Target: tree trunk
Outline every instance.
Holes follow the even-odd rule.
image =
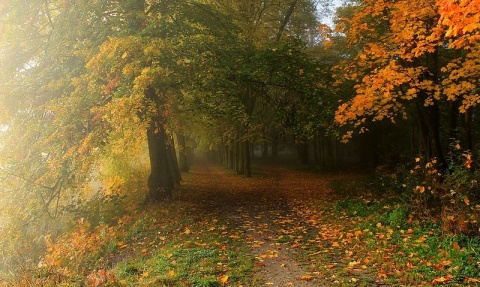
[[[181,174],[179,168],[177,157],[176,158],[175,144],[173,136],[170,136],[169,142],[167,144],[167,148],[168,152],[167,154],[169,162],[169,164],[173,179],[175,184],[180,185],[181,179]]]
[[[272,149],[272,153],[271,155],[273,159],[277,159],[278,157],[278,145],[279,147],[278,140],[278,133],[275,132],[272,137],[272,145],[271,143]]]
[[[417,109],[419,117],[419,125],[421,133],[422,143],[427,161],[429,161],[435,157],[439,165],[440,169],[445,169],[447,166],[440,140],[440,127],[439,129],[440,122],[439,107],[435,104],[431,106],[427,107],[424,106],[422,97],[421,96],[417,102]]]
[[[251,177],[251,165],[250,148],[250,144],[249,140],[245,140],[243,143],[243,147],[244,147],[243,151],[244,159],[244,173],[243,171],[244,177],[249,178]]]
[[[228,159],[229,157],[228,164],[228,168],[232,170],[236,169],[235,168],[234,158],[235,154],[234,153],[234,149],[232,145],[230,147],[229,145]]]
[[[165,121],[162,117],[162,105],[160,99],[153,88],[149,88],[145,93],[146,98],[151,100],[156,106],[157,110],[157,114],[150,119],[150,123],[147,129],[147,138],[151,171],[148,180],[148,191],[146,200],[150,202],[156,202],[164,200],[171,197],[174,186],[174,180],[172,176],[172,167],[169,158],[171,152],[168,147],[168,143],[169,139],[164,126]]]
[[[301,163],[304,164],[308,164],[309,162],[309,149],[307,139],[302,138],[298,144],[297,142],[297,153]]]
[[[177,134],[177,141],[179,149],[178,150],[178,156],[179,170],[182,172],[188,172],[190,167],[189,166],[188,155],[188,151],[187,149],[185,136],[182,134]]]
[[[265,159],[268,157],[268,144],[265,130],[265,126],[262,131],[263,133],[263,140],[261,144],[262,158]]]
[[[465,127],[466,133],[466,146],[469,151],[473,151],[474,149],[473,143],[472,126],[472,108],[471,108],[467,110],[465,114],[465,121],[466,129]]]
[[[237,133],[235,141],[235,159],[236,157],[235,166],[235,171],[238,173],[236,174],[240,174],[241,166],[241,145],[238,133]]]
[[[152,122],[147,130],[147,136],[151,171],[148,180],[148,188],[147,201],[154,202],[162,201],[171,197],[174,184],[169,166],[167,143],[167,136],[163,125],[157,121],[152,121]]]

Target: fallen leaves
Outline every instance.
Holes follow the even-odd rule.
[[[313,276],[309,275],[304,275],[300,277],[299,280],[302,281],[311,281],[315,278]]]
[[[446,283],[455,277],[451,276],[453,275],[448,274],[445,276],[438,277],[432,280],[431,283],[433,285],[442,284]]]
[[[219,280],[222,285],[224,285],[228,282],[229,278],[229,276],[227,275],[223,275],[221,276],[220,276]]]

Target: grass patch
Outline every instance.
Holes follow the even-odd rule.
[[[444,233],[439,225],[434,222],[425,223],[421,220],[416,220],[414,210],[398,191],[387,184],[382,185],[369,183],[367,177],[362,180],[334,182],[331,186],[334,191],[331,211],[326,213],[330,221],[344,227],[337,237],[336,242],[345,250],[345,254],[335,252],[340,256],[336,259],[349,270],[356,269],[373,274],[374,282],[385,284],[417,285],[443,284],[449,286],[473,286],[480,282],[480,239],[476,237],[472,238]],[[358,236],[351,236],[356,231]]]
[[[148,208],[134,215],[119,219],[116,225],[103,225],[91,230],[86,222],[82,222],[73,233],[64,236],[50,245],[49,250],[33,282],[47,286],[70,285],[121,286],[226,286],[248,285],[254,266],[254,257],[249,254],[249,250],[236,230],[228,230],[225,223],[215,219],[192,206],[182,202],[171,202]]]

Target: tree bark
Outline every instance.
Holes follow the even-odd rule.
[[[174,187],[174,180],[172,173],[174,168],[173,164],[169,158],[171,155],[171,151],[168,146],[169,138],[165,129],[165,120],[163,117],[163,105],[159,97],[154,89],[150,87],[145,93],[146,98],[150,100],[155,104],[157,111],[150,119],[150,123],[147,129],[147,138],[151,171],[148,180],[148,191],[146,200],[149,202],[156,202],[171,198]]]
[[[284,31],[293,13],[298,2],[298,0],[294,0],[290,5],[288,10],[280,26],[276,36],[276,42],[279,42]]]
[[[168,152],[167,154],[169,162],[169,164],[173,179],[175,184],[180,185],[181,179],[181,174],[179,168],[177,157],[176,158],[175,144],[173,136],[169,136],[169,140],[167,144],[167,148]]]
[[[184,135],[182,134],[177,134],[177,141],[179,148],[178,152],[178,156],[179,170],[182,172],[188,172],[190,167],[189,168],[188,152],[186,144],[186,139]]]
[[[167,136],[162,123],[158,121],[152,121],[147,131],[147,137],[151,171],[148,180],[148,186],[147,201],[156,202],[170,198],[172,195],[172,191],[174,187],[174,183],[169,166],[167,143]]]

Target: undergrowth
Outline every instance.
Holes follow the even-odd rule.
[[[199,286],[224,286],[228,283],[238,285],[245,284],[253,267],[253,260],[244,246],[232,240],[229,233],[224,231],[221,222],[216,219],[207,218],[200,220],[191,217],[193,207],[181,202],[171,202],[150,207],[136,214],[122,217],[113,225],[102,224],[94,228],[86,221],[80,219],[74,231],[61,237],[54,242],[48,242],[47,252],[34,273],[27,276],[17,285],[21,286]]]
[[[366,177],[355,182],[343,181],[336,181],[331,185],[337,200],[332,204],[332,211],[329,215],[334,223],[342,218],[343,231],[348,233],[357,230],[355,240],[345,241],[346,247],[351,244],[349,251],[350,256],[343,256],[343,263],[347,266],[354,264],[360,272],[368,274],[371,282],[380,282],[396,285],[418,286],[442,284],[452,286],[476,286],[480,281],[480,238],[446,232],[442,227],[442,221],[438,218],[426,218],[423,214],[421,217],[410,199],[415,195],[409,192],[399,193],[398,188],[407,187],[393,178],[384,179]]]

